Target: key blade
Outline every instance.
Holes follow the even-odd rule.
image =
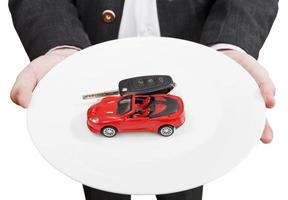
[[[82,99],[85,100],[97,98],[108,96],[113,95],[118,95],[119,93],[119,91],[117,90],[113,90],[111,91],[106,91],[98,93],[94,93],[85,95],[82,96]]]

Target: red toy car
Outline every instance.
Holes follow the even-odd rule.
[[[177,96],[169,94],[139,95],[129,94],[131,95],[119,96],[111,96],[103,98],[101,101],[91,106],[87,112],[87,125],[90,130],[95,133],[100,133],[107,137],[114,137],[118,132],[145,131],[157,132],[164,137],[171,136],[174,132],[174,128],[177,128],[183,124],[185,120],[184,109],[184,105],[182,99]]]

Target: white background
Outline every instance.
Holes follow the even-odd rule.
[[[1,34],[0,41],[1,46],[0,51],[1,59],[0,76],[0,195],[0,199],[11,200],[17,199],[44,200],[59,199],[84,200],[84,195],[80,184],[72,180],[59,172],[47,163],[41,156],[33,145],[26,128],[26,111],[10,102],[9,96],[10,90],[17,75],[29,62],[12,24],[7,1],[0,1]],[[227,200],[259,199],[264,200],[269,200],[273,199],[282,200],[288,199],[287,184],[288,186],[288,136],[287,132],[288,128],[288,75],[287,62],[288,28],[287,24],[288,12],[288,1],[280,1],[280,9],[272,30],[261,52],[259,62],[268,69],[271,77],[274,81],[277,88],[277,105],[272,111],[266,111],[274,130],[275,138],[272,144],[268,145],[259,144],[252,152],[248,158],[228,174],[208,184],[204,188],[204,200],[216,199]],[[152,195],[132,196],[133,200],[151,200],[156,198]]]

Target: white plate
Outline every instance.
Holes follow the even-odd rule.
[[[84,50],[70,57],[52,69],[39,84],[35,90],[28,112],[28,127],[34,143],[46,160],[57,169],[75,180],[92,187],[113,192],[132,194],[160,194],[180,191],[197,187],[225,174],[234,167],[246,156],[259,140],[265,123],[265,107],[257,85],[247,72],[243,68],[227,57],[215,51],[201,45],[183,40],[164,38],[131,38],[102,43]],[[81,99],[83,94],[117,88],[118,81],[125,78],[152,74],[166,74],[172,76],[177,86],[171,93],[182,97],[185,105],[186,121],[172,136],[167,138],[153,133],[121,133],[113,138],[109,138],[91,133],[86,126],[86,111],[96,100],[85,101]]]

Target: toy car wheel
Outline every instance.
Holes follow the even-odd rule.
[[[117,133],[117,129],[115,127],[109,126],[105,126],[107,127],[102,128],[101,133],[103,135],[106,137],[114,137]]]
[[[160,126],[158,133],[163,136],[166,137],[171,136],[174,132],[174,127],[170,125],[165,125],[161,127]]]

